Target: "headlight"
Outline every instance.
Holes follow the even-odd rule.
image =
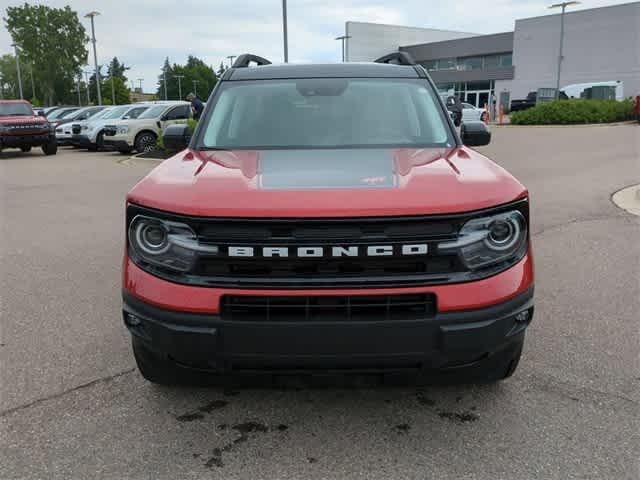
[[[459,237],[456,241],[440,243],[437,248],[442,252],[457,252],[466,267],[475,270],[506,261],[519,259],[523,256],[527,248],[528,233],[526,220],[520,211],[512,211],[487,217],[473,219],[464,224],[459,233]]]
[[[187,272],[192,268],[198,255],[203,253],[214,254],[218,252],[217,247],[200,244],[193,230],[185,224],[138,215],[132,221],[128,230],[129,245],[137,256],[146,262],[161,267],[181,272]]]
[[[117,129],[117,133],[120,134],[127,134],[129,130],[129,127],[127,126],[118,126]]]
[[[82,125],[81,129],[82,131],[86,131],[90,129],[89,125]]]

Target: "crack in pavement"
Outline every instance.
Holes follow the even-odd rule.
[[[0,418],[21,410],[34,406],[49,400],[60,398],[70,393],[90,387],[100,383],[107,382],[130,373],[134,372],[137,368],[131,368],[124,371],[104,377],[99,378],[58,393],[36,399],[25,404],[14,407],[1,411],[0,412]]]
[[[539,236],[550,231],[558,230],[564,227],[582,223],[586,223],[610,220],[616,220],[621,219],[628,223],[633,223],[634,219],[633,215],[622,213],[590,217],[581,217],[570,219],[564,222],[548,226],[532,233],[533,238]]]

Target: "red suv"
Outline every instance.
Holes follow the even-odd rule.
[[[173,125],[164,130],[164,145],[177,150],[189,146],[157,167],[128,193],[126,215],[127,239],[123,279],[123,318],[132,335],[134,355],[142,375],[152,382],[168,384],[183,381],[192,370],[214,374],[332,372],[414,375],[419,382],[443,379],[493,381],[509,377],[516,369],[533,311],[534,274],[529,232],[529,200],[526,188],[503,169],[468,146],[486,145],[491,136],[482,122],[464,123],[459,136],[429,75],[405,53],[394,53],[369,64],[275,65],[253,55],[242,55],[219,81],[192,136],[188,125]]]
[[[33,146],[40,146],[46,155],[53,155],[57,153],[57,146],[55,133],[46,118],[35,114],[30,103],[24,100],[0,100],[0,151],[6,148],[18,148],[25,152],[29,152]]]

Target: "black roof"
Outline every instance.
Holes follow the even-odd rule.
[[[412,66],[376,63],[340,63],[336,64],[291,64],[269,65],[241,68],[231,68],[229,74],[224,76],[224,80],[257,80],[301,78],[417,78],[421,76],[416,68]]]

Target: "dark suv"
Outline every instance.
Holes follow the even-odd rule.
[[[43,152],[47,155],[54,155],[57,151],[57,146],[55,133],[47,119],[42,116],[35,114],[30,103],[24,100],[0,100],[0,150],[7,148],[18,148],[27,153],[35,146],[42,147]]]
[[[509,377],[516,369],[533,311],[533,262],[529,234],[528,190],[502,168],[468,146],[486,145],[491,136],[482,122],[462,123],[460,137],[428,73],[405,53],[396,53],[367,64],[271,65],[266,59],[242,54],[217,85],[192,136],[188,125],[171,125],[164,130],[164,145],[181,152],[163,162],[129,192],[127,198],[122,317],[133,338],[133,349],[140,371],[150,382],[171,383],[183,380],[186,372],[239,373],[361,372],[381,375],[410,372],[427,381],[439,377],[493,381]]]

